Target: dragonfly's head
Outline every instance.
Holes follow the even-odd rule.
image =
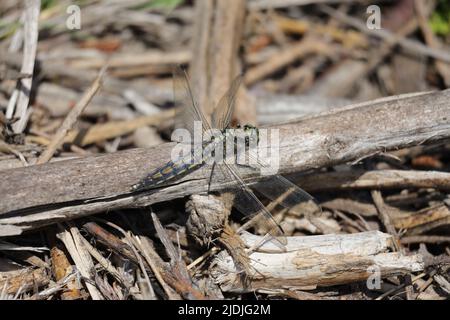
[[[256,141],[257,144],[259,141],[259,129],[256,127],[252,125],[247,124],[242,127],[242,128],[246,134],[246,138],[245,139],[247,147],[249,144],[250,146],[250,142]]]

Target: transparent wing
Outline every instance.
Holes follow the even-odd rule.
[[[229,89],[219,101],[213,112],[212,117],[212,127],[222,130],[227,128],[231,120],[234,110],[235,103],[237,92],[242,81],[242,75],[239,75],[233,80]]]
[[[314,197],[281,175],[275,174],[261,181],[254,185],[254,189],[255,189],[269,199],[276,202],[285,207],[291,209],[302,203],[308,205],[301,208],[307,213],[321,214],[322,210]],[[263,167],[269,167],[263,160],[259,159],[255,153],[255,150],[250,150],[248,154],[250,163],[256,164],[256,167],[252,167],[255,169],[259,169]]]
[[[318,217],[322,214],[322,210],[314,198],[305,191],[281,175],[275,175],[265,180],[252,185],[252,188],[272,201],[271,205],[275,206],[280,205],[288,209],[290,213],[292,213],[298,216],[302,216],[307,218]]]
[[[235,183],[240,192],[237,191],[234,205],[240,212],[246,215],[250,215],[251,217],[252,224],[257,222],[265,228],[270,236],[282,245],[286,245],[287,243],[283,230],[275,220],[270,212],[260,201],[254,193],[246,184],[240,176],[237,167],[233,164],[223,162],[223,165],[216,166],[221,169],[225,177],[230,178],[233,183]]]
[[[174,101],[177,106],[175,117],[175,128],[183,128],[188,130],[193,137],[194,133],[194,124],[196,120],[201,123],[202,132],[210,128],[209,123],[202,112],[199,108],[194,98],[186,71],[181,68],[182,67],[176,66],[173,71]]]

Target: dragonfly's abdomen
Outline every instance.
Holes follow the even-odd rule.
[[[175,162],[171,161],[164,166],[154,172],[150,177],[155,183],[160,183],[164,182],[195,168],[198,165],[194,163],[186,163],[182,161]]]
[[[132,187],[133,190],[139,190],[149,188],[161,184],[178,177],[201,166],[205,161],[209,161],[214,155],[214,151],[217,143],[222,142],[227,136],[223,135],[218,137],[216,141],[210,143],[203,146],[203,150],[196,150],[201,152],[199,153],[193,151],[190,157],[182,158],[175,161],[171,161],[147,175],[141,182]]]
[[[186,162],[181,159],[177,161],[170,161],[165,165],[155,170],[142,180],[140,183],[133,186],[135,190],[158,185],[168,181],[185,173],[196,168],[200,164]]]

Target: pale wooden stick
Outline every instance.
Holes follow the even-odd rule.
[[[247,275],[250,285],[244,287],[239,280],[238,270],[234,264],[233,260],[225,250],[216,255],[210,268],[209,272],[223,291],[242,293],[262,289],[278,289],[283,287],[305,290],[353,282],[366,281],[378,271],[381,278],[402,274],[407,274],[424,270],[425,266],[422,256],[418,255],[405,256],[397,252],[387,252],[392,246],[393,239],[390,235],[376,231],[372,231],[353,234],[289,237],[286,252],[280,252],[276,246],[267,242],[256,251],[249,255],[252,269],[255,273]],[[260,242],[262,237],[244,234],[243,239],[247,246],[251,247],[255,243]]]
[[[101,80],[103,76],[106,71],[106,65],[99,73],[97,77],[89,88],[80,100],[75,106],[68,114],[58,130],[51,141],[47,148],[41,155],[37,161],[37,164],[42,164],[48,162],[52,157],[56,150],[63,142],[65,137],[70,129],[72,129],[74,125],[83,111],[87,106],[95,94],[99,89],[101,85]]]
[[[40,10],[40,0],[26,0],[24,35],[25,35],[24,42],[24,52],[21,73],[33,75],[33,73],[36,55],[38,36],[38,21]],[[32,84],[32,77],[19,80],[19,86],[17,90],[19,91],[15,115],[19,120],[11,126],[15,133],[21,133],[25,129],[29,116],[28,106],[29,102]],[[11,114],[11,110],[8,110],[8,114]]]

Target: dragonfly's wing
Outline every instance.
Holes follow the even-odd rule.
[[[276,174],[266,178],[254,185],[254,189],[255,189],[269,199],[278,203],[286,208],[291,209],[302,203],[308,204],[307,211],[309,213],[319,214],[323,211],[313,196],[296,185],[281,175]],[[256,156],[254,150],[250,150],[248,154],[250,163],[256,164],[256,167],[252,167],[255,169],[260,169],[264,167],[267,169],[268,165]]]
[[[282,245],[287,243],[283,230],[275,220],[270,212],[260,201],[251,189],[246,184],[239,175],[237,167],[233,164],[224,162],[216,167],[220,168],[225,176],[235,183],[240,192],[237,191],[234,205],[241,213],[252,216],[252,222],[258,222],[263,225],[270,236]]]
[[[237,92],[242,81],[242,75],[239,75],[233,80],[229,89],[219,101],[213,112],[212,117],[212,127],[221,130],[223,130],[227,128],[231,120],[234,110],[234,108]]]
[[[173,69],[174,101],[177,106],[175,117],[175,128],[182,128],[186,129],[190,132],[192,137],[194,136],[194,124],[197,120],[201,125],[202,129],[202,133],[210,127],[209,123],[195,101],[194,96],[189,81],[187,72],[178,66]]]

